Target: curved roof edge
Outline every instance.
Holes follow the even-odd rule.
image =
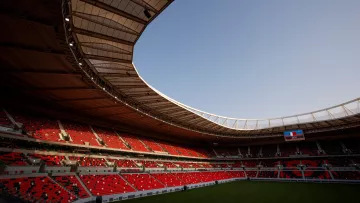
[[[114,6],[106,3],[89,0],[63,0],[63,8],[64,26],[69,47],[80,68],[95,85],[117,101],[121,105],[125,105],[147,116],[171,125],[209,135],[238,136],[244,135],[251,136],[262,134],[279,133],[284,130],[298,128],[313,129],[321,127],[331,127],[351,123],[360,120],[356,115],[360,115],[360,98],[328,108],[303,114],[276,118],[262,119],[242,119],[220,116],[202,111],[183,104],[165,95],[147,83],[138,73],[135,66],[132,62],[134,45],[148,24],[160,14],[165,8],[171,4],[172,0],[155,0],[147,3],[141,0],[128,0],[129,4],[125,6],[123,4]]]

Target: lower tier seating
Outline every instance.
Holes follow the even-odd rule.
[[[278,172],[276,171],[259,171],[258,176],[256,177],[261,178],[277,178],[278,176]]]
[[[349,180],[360,180],[360,172],[358,171],[331,171],[332,175],[333,175],[334,179]]]
[[[150,190],[155,189],[164,188],[165,186],[153,177],[148,174],[122,174],[123,177],[131,184],[136,187],[139,191]]]
[[[135,189],[131,186],[118,175],[114,174],[115,175],[80,175],[80,177],[83,182],[89,190],[93,195],[100,195],[117,194],[122,193],[135,192]]]
[[[81,198],[85,198],[89,197],[89,195],[78,180],[74,175],[69,175],[71,176],[55,176],[54,178],[56,181],[58,183],[74,194],[80,197]]]
[[[42,177],[32,177],[18,178],[4,179],[0,179],[0,181],[6,188],[7,192],[22,199],[26,201],[34,202],[38,200],[42,200],[39,202],[57,202],[66,203],[71,202],[77,199],[76,195],[71,194],[65,190],[59,185],[53,182],[49,177],[46,176]]]
[[[172,187],[184,185],[184,183],[178,178],[172,174],[170,173],[153,173],[155,174],[151,174],[151,175],[162,183],[166,185],[168,187]]]

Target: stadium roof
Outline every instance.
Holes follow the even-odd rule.
[[[2,82],[4,86],[20,88],[27,94],[51,101],[57,106],[73,110],[85,116],[107,122],[111,122],[112,127],[123,124],[133,129],[140,129],[173,136],[186,137],[218,137],[218,136],[243,138],[280,136],[282,131],[290,129],[299,129],[310,130],[356,124],[360,124],[360,98],[329,108],[304,114],[277,118],[259,119],[242,119],[220,116],[198,110],[174,100],[168,97],[149,85],[138,73],[135,66],[132,62],[134,46],[148,24],[158,16],[164,9],[171,4],[172,0],[125,0],[113,1],[103,0],[99,1],[91,0],[54,1],[48,6],[35,1],[17,2],[2,2],[2,18],[6,31],[1,35],[2,45],[1,63],[5,66],[6,73],[3,78]],[[27,13],[27,18],[18,17],[23,13]]]

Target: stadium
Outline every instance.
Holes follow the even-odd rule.
[[[76,203],[97,202],[240,202],[357,202],[360,179],[360,97],[344,103],[314,111],[290,116],[262,119],[241,119],[217,115],[197,109],[170,98],[146,82],[141,76],[133,63],[134,47],[148,25],[172,4],[174,0],[121,0],[117,1],[99,0],[15,0],[1,2],[1,63],[0,164],[0,202],[72,202]]]

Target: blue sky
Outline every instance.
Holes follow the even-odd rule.
[[[142,77],[150,84],[168,96],[190,106],[219,115],[242,118],[263,118],[292,115],[324,108],[350,100],[360,96],[360,0],[215,0],[176,0],[148,26],[136,45],[134,62]]]

